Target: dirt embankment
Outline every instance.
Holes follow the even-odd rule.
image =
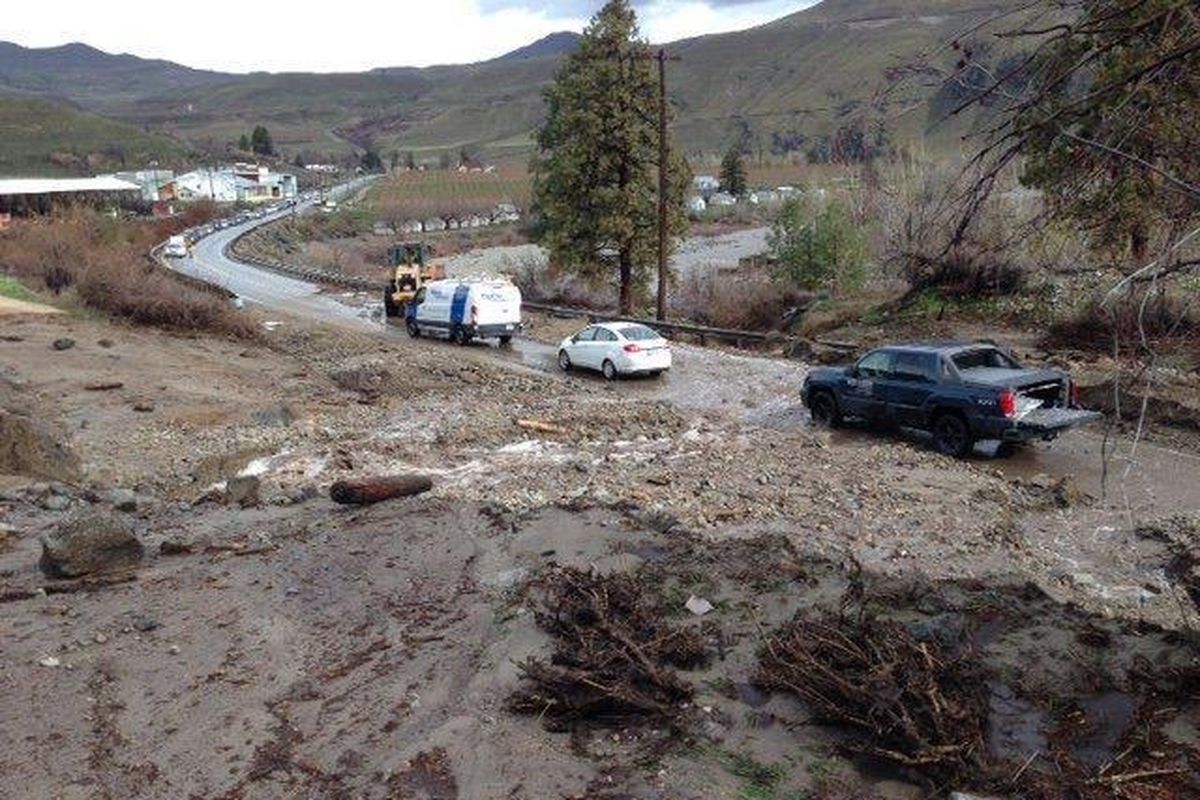
[[[1194,576],[1182,527],[1136,529],[1101,504],[1055,479],[1016,479],[983,463],[952,462],[904,440],[847,441],[811,430],[764,387],[777,386],[735,359],[712,368],[720,387],[626,384],[537,373],[513,361],[423,341],[400,347],[393,341],[284,322],[259,346],[184,338],[68,318],[2,321],[5,403],[24,408],[53,441],[77,454],[79,475],[38,476],[22,462],[0,481],[0,677],[13,700],[0,710],[0,767],[32,796],[161,798],[376,797],[922,797],[950,788],[1056,798],[1046,786],[1067,780],[1086,797],[1182,797],[1197,787]],[[39,571],[40,539],[73,514],[97,508],[124,515],[147,554],[133,574],[52,581]],[[844,701],[825,706],[795,688],[808,662],[831,663],[827,650],[796,649],[796,631],[841,636],[861,654],[848,663]],[[328,485],[340,478],[410,473],[431,475],[432,492],[350,511],[328,500]],[[933,681],[923,698],[885,690],[907,669]],[[948,689],[938,665],[954,661],[980,680]],[[861,706],[875,693],[891,698],[879,714]],[[647,677],[671,690],[622,683]],[[562,591],[563,575],[587,592]]]

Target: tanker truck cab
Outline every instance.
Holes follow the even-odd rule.
[[[508,280],[482,279],[478,280],[436,280],[425,283],[406,306],[406,328],[410,336],[445,335],[456,343],[465,345],[473,339],[495,338],[506,345],[521,328],[521,295],[519,289]]]

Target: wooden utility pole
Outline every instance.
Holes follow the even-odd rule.
[[[658,278],[656,316],[657,321],[665,321],[667,313],[667,294],[668,272],[667,254],[668,250],[668,229],[669,156],[667,132],[667,95],[665,77],[665,65],[668,60],[678,60],[678,57],[669,56],[664,48],[660,48],[654,56],[658,64],[659,90],[659,176],[658,199]]]

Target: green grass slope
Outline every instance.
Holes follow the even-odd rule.
[[[11,97],[0,95],[0,177],[39,176],[57,174],[90,174],[101,171],[141,167],[154,160],[164,165],[178,162],[185,154],[185,147],[168,138],[144,133],[139,128],[53,102],[27,97]]]

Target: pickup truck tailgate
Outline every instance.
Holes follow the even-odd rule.
[[[1019,419],[1018,425],[1022,428],[1030,429],[1040,432],[1051,432],[1064,430],[1103,418],[1100,412],[1078,409],[1056,408],[1038,408],[1027,413]]]

